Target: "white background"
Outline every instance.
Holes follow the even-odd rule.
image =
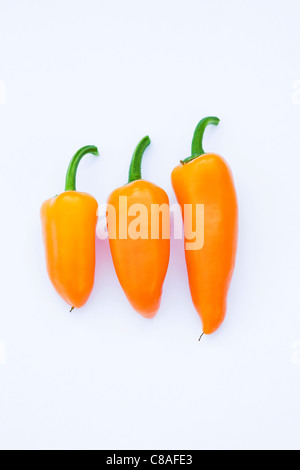
[[[300,4],[298,0],[148,0],[25,0],[0,0],[0,72],[1,90],[0,125],[1,255],[0,360],[0,447],[4,449],[299,449],[300,385],[299,233],[300,137]],[[70,314],[67,306],[55,293],[46,274],[38,210],[44,200],[64,190],[65,173],[70,159],[80,146],[98,144],[101,158],[85,157],[78,172],[78,189],[92,193],[102,204],[112,190],[126,182],[129,162],[137,142],[148,133],[153,141],[143,163],[143,176],[166,189],[173,205],[175,201],[169,174],[180,159],[190,156],[191,137],[198,121],[209,114],[221,117],[220,127],[206,130],[204,149],[224,155],[233,170],[238,193],[240,213],[240,233],[237,265],[230,292],[227,319],[219,331],[197,343],[202,324],[194,309],[189,294],[182,241],[173,242],[161,308],[155,320],[147,321],[131,309],[118,283],[106,241],[97,242],[97,268],[95,288],[87,306]]]

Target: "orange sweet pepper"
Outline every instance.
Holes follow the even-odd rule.
[[[134,153],[130,167],[128,184],[114,191],[108,198],[108,204],[114,208],[116,216],[115,228],[107,218],[107,223],[110,246],[114,266],[120,283],[127,297],[133,308],[146,318],[152,318],[158,310],[160,305],[164,280],[167,272],[170,254],[170,217],[169,198],[164,190],[148,181],[143,180],[141,174],[141,164],[144,151],[150,143],[149,137],[145,137],[138,145]],[[152,217],[152,210],[159,207],[164,207],[165,225],[167,229],[164,233],[162,217]],[[144,234],[141,227],[136,226],[137,208],[139,211],[140,221],[138,225],[144,225]],[[130,233],[130,224],[139,229],[141,233]]]
[[[88,146],[79,150],[74,156],[69,166],[67,174],[65,192],[45,202],[41,209],[41,216],[47,268],[50,279],[57,292],[73,309],[81,307],[86,303],[93,289],[95,269],[95,245],[98,203],[90,194],[76,192],[76,176],[79,163],[84,155],[88,154],[99,155],[96,147]]]
[[[202,320],[203,326],[203,333],[210,334],[217,330],[225,319],[228,292],[235,264],[238,235],[238,208],[237,197],[231,171],[224,159],[213,153],[205,153],[202,146],[203,135],[206,127],[210,124],[218,125],[219,118],[209,117],[200,122],[195,131],[192,146],[192,156],[182,161],[172,172],[172,184],[178,201],[181,206],[184,218],[184,205],[191,204],[195,210],[196,204],[204,204],[204,244],[202,248],[197,250],[185,249],[185,254],[191,294],[194,305]]]

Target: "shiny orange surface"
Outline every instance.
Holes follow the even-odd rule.
[[[236,255],[238,234],[238,209],[237,198],[231,171],[225,161],[220,156],[213,154],[205,154],[186,164],[177,166],[172,173],[172,184],[182,211],[184,210],[184,204],[204,204],[204,247],[199,250],[185,250],[186,261],[191,294],[194,305],[202,320],[204,333],[210,334],[219,328],[225,317],[227,305],[227,296],[234,268]]]
[[[165,191],[153,184],[144,180],[137,180],[116,190],[109,196],[108,201],[116,210],[116,239],[112,239],[113,230],[108,220],[108,231],[110,238],[110,245],[113,262],[120,283],[132,307],[145,317],[150,318],[154,316],[158,310],[160,305],[164,280],[167,272],[170,254],[170,238],[163,239],[162,218],[151,218],[151,206],[157,204],[167,204],[167,220],[168,230],[170,230],[169,200]],[[129,214],[135,204],[141,204],[148,212],[146,239],[131,239],[130,234],[130,225],[137,217],[133,215],[128,216],[126,228],[127,239],[120,238],[120,216],[124,210],[120,205],[120,197],[126,197]],[[159,234],[157,239],[150,238],[153,231]]]
[[[58,294],[71,306],[77,308],[82,307],[87,301],[93,289],[95,269],[95,242],[98,204],[94,198],[87,194],[74,191],[67,191],[56,197],[45,202],[42,207],[41,214],[44,243],[45,247],[47,268],[50,279]]]

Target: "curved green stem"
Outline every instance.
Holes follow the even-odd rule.
[[[144,153],[147,147],[150,145],[151,141],[148,135],[140,141],[135,150],[132,158],[130,166],[129,173],[128,183],[130,183],[134,181],[142,179],[141,170],[141,166]]]
[[[97,147],[93,146],[87,146],[82,148],[76,153],[72,159],[68,168],[66,178],[65,191],[76,191],[76,178],[78,166],[82,158],[87,154],[92,154],[99,157],[99,153]]]
[[[205,154],[205,152],[203,148],[203,137],[207,126],[212,124],[217,126],[219,124],[220,120],[219,118],[215,117],[208,117],[203,119],[202,119],[197,126],[194,133],[192,144],[192,155],[181,162],[183,164],[185,164],[204,154]]]

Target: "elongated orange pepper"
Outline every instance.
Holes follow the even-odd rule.
[[[114,191],[108,198],[108,204],[113,207],[116,215],[115,226],[107,219],[108,232],[111,252],[114,265],[119,281],[127,297],[133,308],[146,318],[152,318],[158,310],[160,305],[164,280],[168,269],[170,250],[170,220],[169,199],[165,191],[156,185],[142,179],[141,172],[141,164],[144,151],[150,143],[149,137],[145,137],[138,145],[134,153],[130,167],[128,184]],[[152,215],[160,206],[164,211],[164,223],[161,216],[157,217]]]
[[[211,153],[207,154],[203,151],[202,143],[203,135],[206,127],[210,124],[218,125],[220,119],[213,117],[209,117],[200,122],[195,131],[192,146],[192,156],[184,160],[172,171],[172,184],[183,213],[183,218],[185,213],[184,208],[186,204],[192,204],[195,213],[195,205],[204,204],[204,244],[202,249],[185,249],[185,253],[191,294],[194,305],[202,320],[203,326],[203,333],[210,334],[217,330],[225,318],[227,305],[227,296],[234,268],[236,255],[238,234],[238,209],[237,198],[231,171],[222,157]]]
[[[56,291],[73,309],[82,307],[87,301],[93,289],[95,269],[95,245],[98,203],[90,194],[76,192],[76,176],[78,166],[83,156],[89,153],[99,155],[96,147],[88,146],[79,150],[74,156],[69,166],[66,179],[65,192],[45,202],[41,209],[41,216],[48,274]]]

